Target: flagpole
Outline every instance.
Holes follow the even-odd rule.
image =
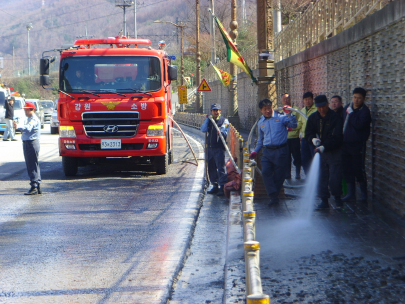
[[[201,58],[199,42],[200,38],[199,25],[200,27],[199,18],[199,0],[196,0],[196,82],[198,86],[201,82],[200,67],[200,65]],[[196,113],[201,113],[200,96],[201,96],[199,91],[197,91],[196,100],[196,104],[195,102],[196,108]]]
[[[228,119],[236,129],[239,129],[238,103],[237,96],[237,69],[234,64],[230,63],[230,73],[233,78],[230,84],[229,96]],[[231,21],[230,26],[231,30],[229,34],[235,45],[236,45],[236,39],[238,35],[238,30],[237,32],[238,24],[236,19],[237,17],[237,0],[232,0],[231,5]]]

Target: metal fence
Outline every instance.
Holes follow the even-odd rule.
[[[298,53],[316,44],[337,34],[359,22],[359,21],[383,7],[393,0],[319,0],[315,3],[311,3],[311,7],[304,12],[299,18],[293,21],[274,38],[275,61],[277,62],[288,57]]]

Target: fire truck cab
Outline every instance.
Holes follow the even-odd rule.
[[[75,42],[73,47],[60,50],[59,85],[58,118],[60,123],[59,152],[62,157],[63,171],[66,176],[75,176],[79,166],[121,158],[136,162],[141,161],[153,164],[157,174],[166,174],[169,164],[173,161],[171,81],[177,79],[177,68],[170,65],[170,58],[164,50],[150,48],[151,41],[146,39],[128,39],[124,37],[102,39],[82,39]],[[49,65],[52,60],[51,56],[43,56],[40,63],[40,85],[49,85]]]

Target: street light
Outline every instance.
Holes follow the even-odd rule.
[[[26,29],[27,27],[27,43],[28,47],[27,51],[28,55],[28,75],[31,75],[31,71],[29,70],[31,70],[30,59],[30,46],[29,33],[32,28],[33,28],[32,23],[28,23],[30,24],[27,24]]]
[[[123,9],[124,17],[124,36],[127,37],[126,24],[126,9],[127,7],[131,7],[134,3],[134,1],[128,0],[115,0],[115,6],[117,7],[121,7]]]
[[[181,38],[180,42],[181,46],[180,45],[181,63],[181,86],[185,85],[184,84],[184,72],[183,55],[183,28],[187,26],[183,25],[182,21],[180,21],[180,24],[172,23],[174,22],[166,21],[157,20],[153,22],[156,23],[169,23],[175,26],[181,30]]]

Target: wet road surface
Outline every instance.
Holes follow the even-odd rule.
[[[268,200],[257,200],[256,206],[257,212],[257,239],[261,245],[261,274],[264,293],[269,295],[273,303],[405,303],[405,239],[360,203],[346,203],[344,210],[332,209],[325,211],[315,211],[309,221],[304,221],[297,218],[299,201],[295,199],[283,199],[278,206],[267,207]]]
[[[43,182],[43,195],[31,196],[22,195],[29,187],[21,150],[21,142],[0,142],[1,160],[0,167],[0,303],[165,303],[171,292],[173,281],[181,268],[200,206],[203,183],[203,162],[198,167],[180,161],[192,158],[183,139],[175,132],[176,149],[175,162],[166,176],[157,176],[147,172],[117,171],[112,167],[93,167],[79,168],[78,176],[69,179],[63,175],[57,149],[57,136],[48,134],[46,130],[41,139],[40,163]],[[202,158],[200,145],[192,141],[198,157]]]

